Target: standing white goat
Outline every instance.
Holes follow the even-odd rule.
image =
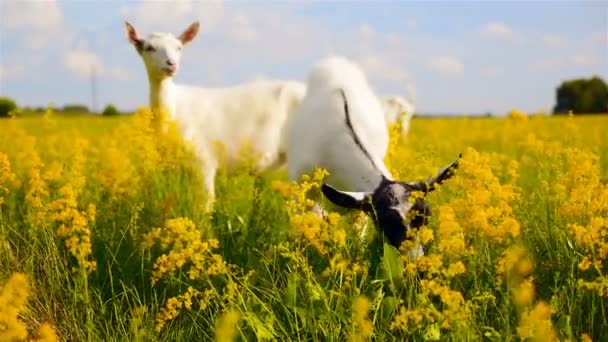
[[[410,202],[409,198],[414,191],[431,192],[434,187],[452,175],[452,169],[457,167],[457,161],[440,171],[436,177],[425,182],[407,183],[393,180],[382,159],[386,153],[389,137],[381,104],[369,86],[365,76],[359,67],[343,57],[330,57],[318,63],[309,74],[306,97],[293,115],[289,130],[287,155],[290,180],[298,180],[303,174],[309,174],[317,167],[329,170],[329,175],[326,181],[347,191],[341,191],[324,183],[320,191],[332,202],[346,208],[363,210],[369,214],[391,244],[398,248],[405,239],[410,228],[417,228],[425,224],[431,209],[422,197]],[[424,253],[419,244],[407,252],[414,258]],[[406,218],[410,210],[418,214],[407,223]]]
[[[145,38],[139,37],[134,27],[127,22],[126,27],[127,36],[143,60],[148,74],[150,93],[150,105],[153,110],[167,110],[172,120],[176,120],[185,139],[192,141],[203,164],[203,177],[209,200],[206,207],[211,210],[215,196],[214,180],[218,167],[220,156],[215,144],[219,142],[223,145],[226,159],[229,166],[236,162],[243,143],[251,143],[253,150],[260,158],[257,166],[261,169],[280,164],[279,159],[284,152],[283,129],[289,113],[293,112],[305,94],[305,86],[299,82],[260,80],[233,87],[219,88],[204,88],[176,85],[173,80],[179,68],[182,47],[192,41],[199,31],[199,22],[192,23],[178,38],[169,33],[153,33]]]
[[[401,125],[401,134],[405,135],[409,132],[410,122],[413,116],[415,109],[415,90],[411,84],[406,84],[406,89],[408,96],[408,100],[401,96],[392,96],[384,97],[382,103],[384,110],[386,119],[388,124],[391,124],[399,121]]]

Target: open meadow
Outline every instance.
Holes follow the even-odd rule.
[[[456,175],[427,197],[433,213],[429,224],[415,233],[425,246],[426,255],[412,262],[383,242],[374,228],[366,241],[359,240],[359,230],[369,222],[363,213],[349,213],[323,203],[334,211],[322,219],[311,212],[303,193],[321,184],[322,171],[296,184],[288,182],[285,170],[254,172],[254,160],[244,144],[242,166],[230,173],[221,168],[217,179],[215,212],[206,213],[200,166],[174,126],[162,134],[149,110],[141,108],[135,115],[110,117],[47,114],[0,120],[0,341],[28,339],[82,341],[224,341],[236,340],[375,341],[431,340],[454,341],[554,341],[608,341],[608,116],[537,116],[513,115],[503,118],[413,118],[409,135],[401,138],[393,126],[386,164],[398,180],[422,180],[463,154]]]

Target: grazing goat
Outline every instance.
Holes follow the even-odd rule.
[[[295,109],[305,94],[305,86],[298,82],[266,80],[260,80],[233,87],[219,88],[201,88],[174,84],[173,77],[178,73],[182,47],[191,42],[198,33],[200,25],[196,22],[190,25],[178,38],[169,33],[153,33],[145,38],[139,37],[133,26],[126,22],[127,37],[144,61],[149,81],[150,106],[155,111],[166,110],[172,120],[176,120],[182,135],[194,144],[197,155],[203,163],[203,175],[208,197],[207,209],[211,210],[215,196],[214,182],[220,158],[220,152],[214,145],[219,142],[224,148],[225,157],[229,166],[237,162],[243,143],[252,143],[253,152],[260,157],[257,167],[261,169],[281,164],[279,160],[285,149],[283,128],[287,121],[288,114]]]
[[[289,178],[294,181],[318,167],[330,171],[326,181],[333,185],[323,184],[321,190],[325,197],[335,204],[345,208],[363,210],[371,216],[390,244],[398,248],[406,238],[408,230],[426,224],[430,209],[422,197],[410,202],[409,198],[415,190],[426,194],[452,175],[452,170],[458,166],[457,161],[440,171],[436,177],[425,182],[413,182],[409,183],[393,180],[382,159],[386,153],[389,139],[383,111],[379,100],[369,86],[365,76],[359,67],[343,57],[328,57],[314,66],[308,77],[307,94],[300,106],[293,114],[289,128],[287,155]],[[418,244],[407,252],[414,259],[423,254],[422,247]],[[408,213],[419,213],[407,223]],[[335,186],[349,191],[336,190]]]

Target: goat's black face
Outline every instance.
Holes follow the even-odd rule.
[[[376,224],[383,232],[390,244],[398,248],[407,237],[408,229],[419,228],[427,224],[431,213],[430,206],[424,200],[422,196],[414,196],[417,192],[425,195],[434,189],[436,184],[439,184],[453,175],[453,170],[457,168],[458,160],[441,170],[437,176],[426,182],[420,182],[408,183],[388,180],[385,177],[375,191],[370,193],[359,193],[339,191],[325,184],[322,187],[322,191],[327,198],[335,204],[347,208],[364,210],[372,216]]]
[[[371,206],[368,210],[379,228],[383,231],[390,244],[398,248],[407,236],[409,229],[420,227],[428,222],[428,215],[430,215],[430,206],[421,198],[412,198],[415,189],[406,183],[384,180],[380,186],[371,196]]]

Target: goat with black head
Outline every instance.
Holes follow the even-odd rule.
[[[428,218],[431,213],[430,207],[424,198],[427,194],[435,189],[437,185],[451,177],[458,166],[458,160],[444,168],[433,178],[426,181],[414,182],[409,183],[391,180],[383,176],[380,185],[372,192],[350,192],[338,190],[327,184],[323,184],[322,191],[326,198],[335,204],[344,208],[360,210],[370,214],[376,224],[384,234],[390,244],[397,248],[406,240],[408,231],[412,229],[417,229],[428,224]],[[413,252],[421,253],[422,249],[419,245]],[[415,196],[415,192],[420,192],[424,196]]]
[[[422,198],[411,198],[417,190],[425,194],[433,190],[435,186],[451,176],[458,163],[453,163],[428,182],[406,183],[393,180],[383,161],[388,148],[389,138],[385,116],[380,101],[370,86],[364,73],[358,65],[344,57],[334,56],[322,60],[314,66],[308,76],[306,96],[294,114],[288,129],[288,171],[290,179],[297,180],[303,175],[311,173],[316,168],[322,168],[330,172],[325,181],[333,186],[323,185],[321,190],[326,197],[339,206],[363,210],[370,214],[393,246],[399,247],[406,238],[408,229],[424,225],[431,210]],[[421,254],[422,248],[418,246],[407,251],[413,258]],[[414,212],[418,213],[407,223],[406,219]],[[340,191],[336,188],[349,191]]]

